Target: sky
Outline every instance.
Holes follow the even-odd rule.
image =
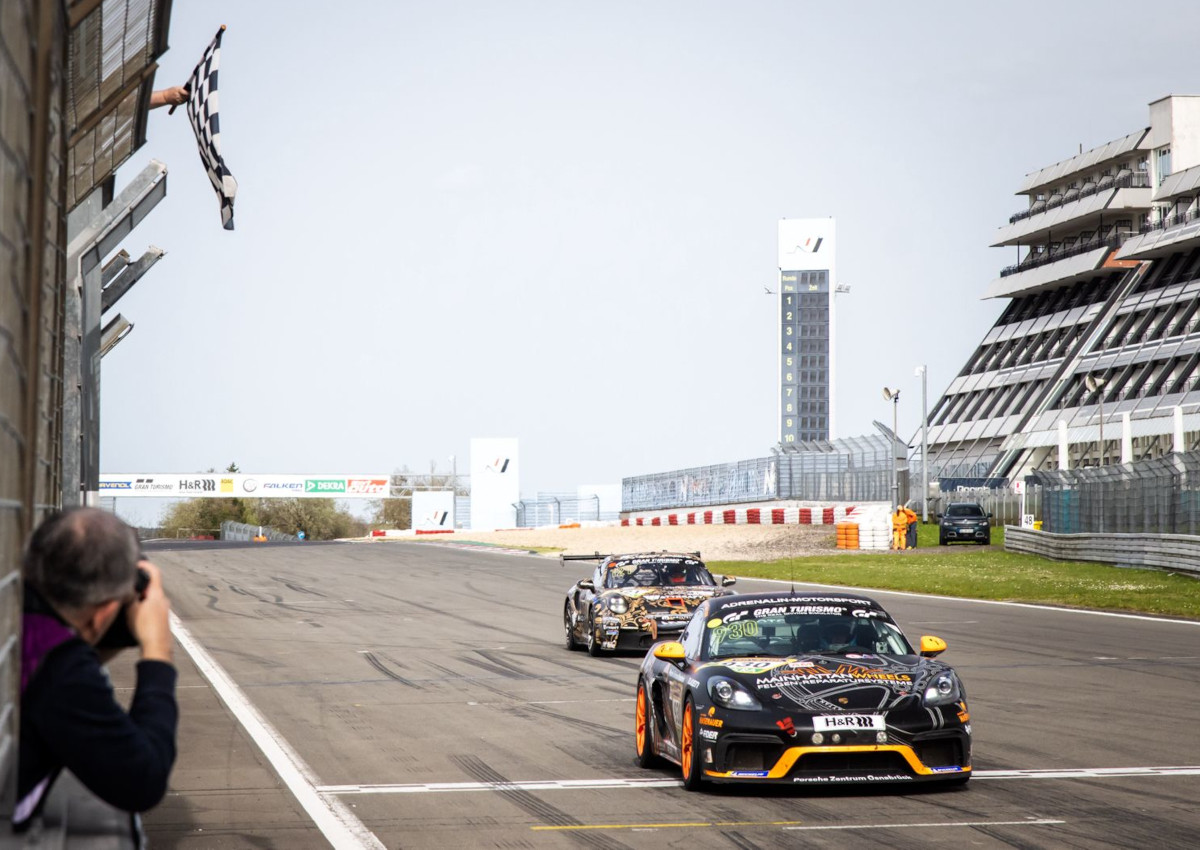
[[[1149,14],[1115,2],[908,3],[860,2],[341,2],[314,16],[280,0],[173,3],[168,52],[159,60],[156,87],[183,83],[221,23],[220,117],[225,161],[239,182],[234,232],[225,232],[184,111],[152,111],[147,142],[118,173],[118,191],[154,157],[168,164],[168,195],[122,245],[135,257],[154,244],[167,254],[116,307],[136,328],[103,360],[101,469],[106,473],[199,471],[230,464],[257,473],[449,471],[451,455],[464,473],[473,436],[519,439],[522,495],[619,482],[624,477],[766,456],[778,439],[777,304],[777,224],[780,218],[835,217],[840,282],[852,288],[837,301],[836,436],[862,436],[893,414],[880,389],[900,388],[900,433],[915,434],[921,418],[919,365],[927,364],[930,410],[1007,303],[980,298],[1014,250],[988,247],[997,229],[1026,204],[1015,192],[1025,174],[1148,125],[1148,103],[1168,94],[1200,94],[1194,46],[1200,3],[1163,0]]]

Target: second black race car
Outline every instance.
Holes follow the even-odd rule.
[[[646,649],[660,638],[679,634],[699,604],[711,598],[732,593],[724,589],[737,580],[726,576],[719,583],[696,554],[660,552],[614,555],[564,555],[559,560],[594,560],[598,562],[592,576],[576,583],[568,592],[564,607],[565,645],[572,650],[584,645],[593,656],[605,651]]]
[[[971,726],[965,690],[953,668],[933,658],[947,647],[939,637],[923,636],[916,650],[881,605],[866,597],[842,593],[800,594],[787,592],[728,596],[702,602],[678,641],[658,642],[642,663],[636,692],[635,743],[639,764],[648,768],[660,757],[680,765],[686,788],[696,790],[705,782],[758,782],[825,786],[844,783],[966,783],[971,773]]]

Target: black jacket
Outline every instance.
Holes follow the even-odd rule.
[[[131,812],[146,811],[158,803],[165,794],[176,752],[175,741],[178,713],[174,692],[177,674],[171,663],[144,659],[138,663],[136,688],[128,714],[118,703],[95,649],[75,635],[49,650],[36,665],[22,694],[18,778],[18,800],[23,800],[46,778],[51,783],[65,766],[92,792],[114,807]],[[40,810],[44,794],[34,811]]]

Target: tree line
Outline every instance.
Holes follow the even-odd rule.
[[[188,537],[217,534],[223,522],[230,521],[273,528],[281,533],[297,535],[302,530],[308,540],[324,540],[365,536],[371,527],[403,529],[412,528],[412,489],[450,489],[453,477],[436,473],[431,463],[431,472],[427,474],[412,473],[404,469],[393,473],[391,482],[393,493],[399,497],[372,501],[370,519],[364,520],[355,516],[331,498],[253,499],[232,497],[195,499],[176,502],[167,508],[160,521],[162,532],[169,537]],[[241,471],[235,462],[223,470],[231,474]],[[467,490],[461,486],[454,486],[460,495],[467,495]]]

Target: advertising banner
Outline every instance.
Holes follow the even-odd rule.
[[[831,272],[830,277],[834,279],[835,241],[836,226],[833,218],[811,218],[807,219],[784,219],[779,221],[778,232],[778,257],[780,270],[827,270]]]
[[[378,499],[390,495],[390,476],[386,474],[256,474],[231,473],[130,473],[126,474],[100,474],[99,494],[108,497],[191,498],[367,498]]]
[[[455,499],[453,490],[422,491],[414,490],[412,496],[412,528],[419,532],[451,531],[455,530]]]
[[[488,530],[514,527],[516,520],[516,504],[520,499],[518,453],[518,441],[514,438],[472,438],[470,453],[471,497],[471,529],[476,530]]]

